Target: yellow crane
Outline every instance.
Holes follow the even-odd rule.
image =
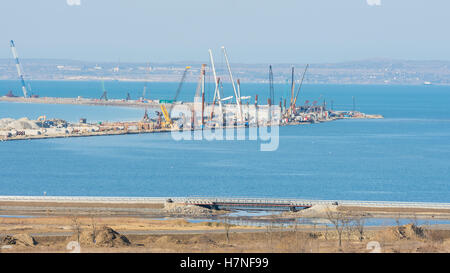
[[[174,127],[174,123],[170,116],[171,116],[173,107],[175,103],[176,102],[186,77],[188,70],[192,67],[190,66],[186,66],[182,76],[181,80],[177,89],[176,92],[175,96],[170,106],[169,111],[167,109],[165,105],[164,104],[160,104],[161,111],[163,116],[164,116],[165,121],[163,123],[161,120],[161,127],[170,128]],[[161,116],[161,114],[158,115]]]
[[[161,127],[165,127],[167,128],[172,126],[173,125],[173,121],[172,121],[168,112],[164,104],[161,104],[160,106],[163,116],[164,114],[165,122],[161,124],[163,126]]]

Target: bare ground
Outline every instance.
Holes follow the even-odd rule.
[[[174,220],[153,220],[128,217],[101,217],[97,218],[83,217],[38,217],[34,218],[0,218],[0,252],[68,252],[73,248],[67,249],[68,242],[75,241],[80,243],[82,252],[237,252],[339,252],[355,252],[360,253],[369,252],[374,249],[368,248],[368,243],[372,241],[378,242],[381,252],[393,253],[398,252],[441,252],[448,253],[450,249],[450,230],[428,229],[411,224],[403,226],[371,228],[365,227],[362,237],[356,227],[348,227],[343,230],[341,247],[339,247],[338,234],[334,228],[318,229],[301,226],[294,226],[287,228],[274,228],[269,226],[258,230],[253,227],[240,227],[237,233],[237,227],[228,225],[224,223],[190,223],[182,219]],[[126,231],[161,230],[171,231],[180,230],[198,230],[202,230],[201,234],[122,235]],[[62,231],[71,232],[67,235],[61,235]],[[35,232],[39,232],[40,236],[31,236]]]

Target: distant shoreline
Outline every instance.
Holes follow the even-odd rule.
[[[109,82],[119,82],[142,83],[179,83],[179,79],[167,80],[138,79],[130,78],[121,79],[101,78],[68,79],[58,79],[36,78],[38,79],[28,80],[28,82],[102,82],[100,81]],[[340,82],[330,82],[310,83],[306,81],[302,85],[327,85],[348,86],[352,85],[367,86],[429,86],[450,86],[450,82],[448,83],[434,83],[430,84],[418,83],[388,83],[370,82],[366,83],[362,82],[350,82],[346,83]],[[249,84],[268,84],[267,80],[247,80],[241,83],[242,85]],[[184,83],[197,83],[199,79],[187,78]],[[9,78],[4,78],[0,80],[1,81],[17,81],[17,79]],[[275,81],[274,84],[280,84],[278,85],[286,84],[285,82]],[[0,92],[4,92],[8,90],[0,90]]]

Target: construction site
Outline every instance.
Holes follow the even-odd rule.
[[[395,253],[402,252],[425,253],[449,252],[450,229],[445,220],[449,217],[449,203],[374,202],[347,201],[222,198],[147,198],[87,197],[0,196],[0,233],[0,251],[5,253],[22,252],[73,252],[76,245],[79,252],[229,252],[233,253],[252,252],[357,252],[361,253],[374,252]],[[393,225],[374,225],[369,222],[379,218],[383,219],[392,218]],[[236,210],[248,209],[254,211],[241,216]],[[432,221],[443,221],[442,224],[428,224]],[[377,242],[376,248],[368,246],[373,241]],[[257,214],[263,210],[270,212]]]
[[[134,101],[128,92],[124,99],[110,99],[102,81],[102,92],[98,99],[76,97],[78,98],[41,97],[35,92],[31,92],[31,85],[27,86],[14,42],[11,40],[10,44],[21,85],[23,96],[17,96],[11,91],[0,97],[0,101],[9,102],[45,104],[68,104],[131,107],[144,109],[143,117],[140,121],[117,122],[104,122],[90,123],[80,115],[78,123],[70,123],[66,121],[57,119],[49,119],[45,116],[40,116],[35,120],[30,120],[28,116],[18,120],[6,118],[0,120],[0,139],[5,140],[107,135],[129,134],[190,130],[222,129],[244,127],[277,126],[307,124],[331,121],[341,119],[384,118],[380,115],[369,115],[355,110],[355,101],[353,97],[353,110],[339,111],[333,110],[333,100],[329,108],[325,99],[321,97],[317,100],[311,102],[307,99],[302,106],[298,101],[304,79],[308,69],[307,64],[299,80],[295,80],[295,68],[291,67],[290,94],[289,98],[281,98],[277,104],[273,80],[272,66],[269,66],[269,91],[267,97],[267,102],[260,102],[257,95],[253,97],[241,95],[241,84],[240,79],[234,80],[226,49],[222,47],[223,55],[225,59],[228,75],[234,96],[223,97],[223,80],[217,75],[213,57],[212,50],[209,50],[210,66],[214,81],[213,101],[206,101],[206,78],[207,64],[202,64],[195,94],[191,103],[178,100],[187,74],[191,67],[186,66],[174,95],[172,99],[150,99],[146,97],[147,83],[143,88],[142,96]]]

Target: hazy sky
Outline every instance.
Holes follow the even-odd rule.
[[[188,61],[208,61],[208,48],[212,48],[217,56],[222,45],[226,46],[232,62],[260,63],[277,62],[293,63],[316,62],[333,62],[377,58],[390,58],[419,60],[428,59],[450,60],[450,0],[270,0],[167,0],[161,1],[138,0],[0,0],[0,58],[11,58],[9,40],[14,39],[21,58],[57,58],[100,61]]]

